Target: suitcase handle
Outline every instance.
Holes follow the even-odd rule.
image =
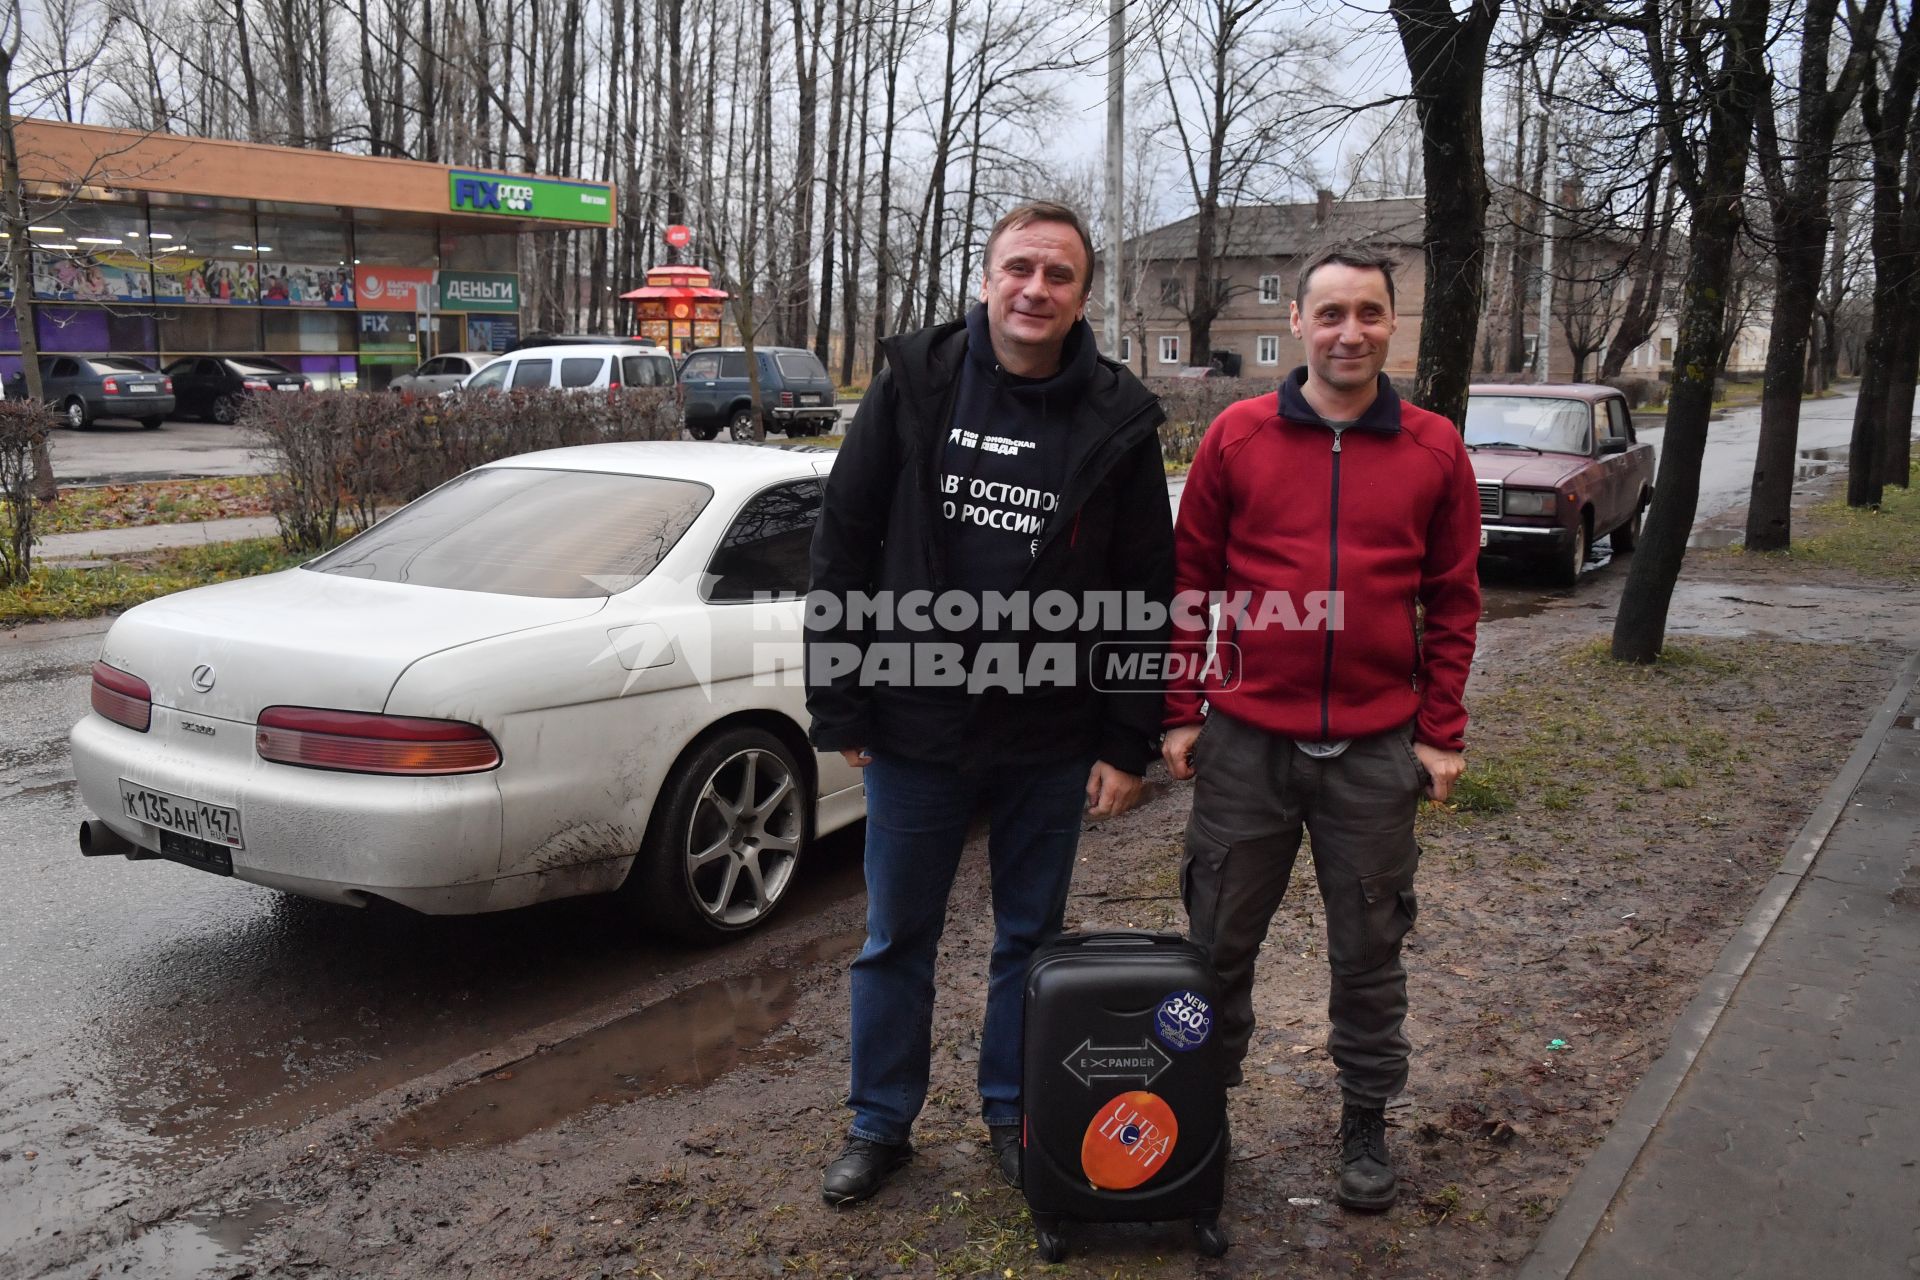
[[[1146,947],[1171,943],[1184,943],[1189,941],[1180,935],[1142,931],[1112,930],[1085,934],[1063,934],[1053,939],[1050,945],[1061,946],[1113,946]]]

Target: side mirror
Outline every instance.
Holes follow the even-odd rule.
[[[1599,454],[1602,456],[1625,453],[1629,447],[1630,442],[1621,438],[1606,438],[1599,441]]]

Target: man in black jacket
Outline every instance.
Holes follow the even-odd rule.
[[[911,1153],[909,1130],[928,1093],[935,955],[967,828],[977,810],[987,811],[995,935],[978,1071],[983,1110],[1003,1177],[1018,1186],[1020,1171],[1020,1048],[1024,973],[1032,950],[1060,929],[1083,811],[1100,818],[1132,807],[1159,734],[1158,681],[1119,682],[1126,655],[1162,653],[1172,584],[1172,525],[1157,430],[1163,418],[1156,399],[1123,366],[1100,357],[1083,313],[1093,264],[1090,237],[1071,208],[1036,202],[1009,212],[989,237],[981,302],[965,319],[888,340],[886,368],[867,392],[833,469],[813,543],[806,670],[813,743],[866,770],[868,939],[851,972],[852,1122],[845,1150],[827,1167],[822,1196],[836,1206],[868,1198]]]

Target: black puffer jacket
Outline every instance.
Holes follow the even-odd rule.
[[[1071,684],[1011,691],[995,686],[974,694],[865,684],[857,671],[815,681],[817,645],[846,642],[861,646],[944,639],[935,633],[823,623],[808,610],[811,740],[821,750],[867,748],[957,766],[1034,763],[1090,754],[1132,774],[1145,772],[1161,728],[1160,684],[1141,682],[1120,693],[1094,688],[1094,648],[1105,641],[1164,648],[1169,628],[997,632],[988,639],[1020,642],[1023,654],[1039,642],[1072,642],[1079,667]],[[945,549],[940,530],[939,472],[967,347],[967,326],[958,321],[888,340],[887,366],[864,397],[832,471],[811,551],[811,589],[845,600],[850,593],[946,591]],[[1157,427],[1165,419],[1157,400],[1125,367],[1101,357],[1063,427],[1069,434],[1064,486],[1020,589],[1032,600],[1049,591],[1065,591],[1084,603],[1091,592],[1117,592],[1168,605],[1173,583],[1172,521]],[[1068,343],[1093,343],[1083,320]]]

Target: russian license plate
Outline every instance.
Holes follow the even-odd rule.
[[[302,389],[299,384],[284,383],[275,385],[275,390],[279,392],[297,392]]]
[[[139,821],[198,840],[244,850],[239,812],[234,809],[138,786],[122,778],[119,783],[124,815]]]
[[[156,384],[148,384],[136,383],[130,385],[130,392],[140,394],[152,394],[157,392],[158,388]]]
[[[1480,532],[1480,547],[1484,549],[1489,545],[1489,538],[1488,531],[1483,528]]]

